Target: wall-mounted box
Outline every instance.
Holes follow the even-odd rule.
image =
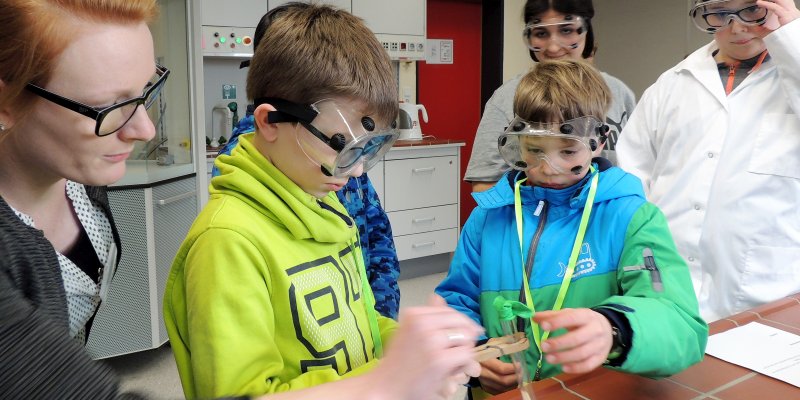
[[[202,28],[201,48],[204,56],[215,56],[245,58],[253,57],[253,34],[254,28],[249,28],[221,26],[214,26],[204,25]]]

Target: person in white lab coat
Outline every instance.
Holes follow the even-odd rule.
[[[665,212],[678,248],[689,264],[702,315],[709,322],[800,291],[800,117],[800,14],[793,0],[697,0],[691,14],[697,27],[714,35],[714,40],[666,72],[646,91],[623,131],[617,149],[620,167],[642,178],[648,198]]]

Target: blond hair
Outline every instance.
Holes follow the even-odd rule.
[[[247,78],[247,95],[252,100],[263,97],[275,97],[302,104],[309,104],[325,98],[340,97],[362,101],[368,106],[366,111],[386,123],[394,120],[398,112],[397,91],[388,55],[374,35],[364,24],[362,20],[345,11],[325,5],[312,4],[308,7],[289,9],[275,19],[260,39],[261,44],[252,58]]]
[[[603,122],[612,100],[610,90],[599,72],[587,62],[574,60],[540,61],[523,77],[515,93],[513,110],[516,115],[529,121],[542,122],[564,121],[583,116],[594,116]]]
[[[3,39],[3,46],[0,46],[0,81],[5,85],[0,92],[0,109],[8,109],[13,111],[15,116],[22,118],[29,113],[35,97],[24,89],[27,84],[32,82],[44,87],[48,84],[59,57],[74,33],[79,29],[81,20],[97,22],[123,24],[151,23],[158,14],[158,6],[156,0],[3,0],[0,4],[0,35]],[[125,46],[125,42],[118,45]]]

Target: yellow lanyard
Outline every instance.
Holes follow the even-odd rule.
[[[592,165],[591,170],[593,174],[591,179],[590,188],[582,214],[579,227],[565,273],[555,302],[552,310],[556,311],[561,309],[568,289],[571,281],[583,241],[596,194],[599,173],[595,173],[595,169]],[[515,213],[520,247],[520,251],[522,266],[522,276],[525,293],[525,299],[527,307],[535,314],[535,310],[525,265],[525,260],[523,236],[523,223],[520,187],[527,179],[527,178],[515,182]],[[541,343],[549,337],[550,332],[546,331],[541,335],[539,325],[531,320],[532,329],[535,343],[539,352],[539,359],[537,365],[537,377],[542,365],[542,352]]]

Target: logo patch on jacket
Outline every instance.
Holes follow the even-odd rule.
[[[596,260],[592,257],[591,249],[589,243],[584,242],[581,247],[581,248],[572,278],[574,280],[583,275],[589,274],[595,270],[597,266]],[[559,262],[560,272],[557,277],[563,277],[565,274],[567,269],[567,265],[560,261]]]

